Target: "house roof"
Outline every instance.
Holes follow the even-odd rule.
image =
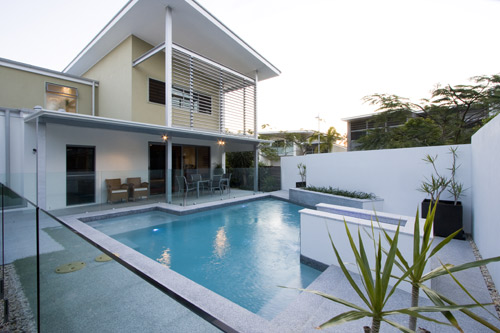
[[[259,134],[266,135],[271,135],[282,136],[285,134],[312,134],[316,132],[312,130],[285,130],[283,131],[259,131]]]
[[[168,5],[172,10],[172,35],[173,43],[199,54],[211,60],[254,79],[254,73],[257,69],[259,81],[278,76],[280,71],[199,4],[192,0],[130,0],[64,70],[65,74],[82,75],[119,44],[130,35],[134,35],[152,45],[156,46],[165,41],[165,9]]]
[[[74,75],[72,75],[36,66],[31,65],[24,63],[11,60],[4,58],[0,58],[0,66],[24,71],[36,74],[47,76],[79,83],[89,85],[93,85],[98,86],[99,82],[95,80]]]
[[[375,112],[368,114],[360,115],[349,117],[341,118],[342,121],[346,121],[347,122],[355,120],[359,120],[367,118],[370,118],[378,114],[383,113],[379,111],[380,112]]]
[[[341,118],[342,122],[343,121],[349,122],[355,120],[368,119],[375,116],[383,113],[388,111],[376,111],[369,114],[360,115],[356,116]],[[411,111],[415,114],[422,114],[423,112],[424,111],[415,110],[413,111]]]

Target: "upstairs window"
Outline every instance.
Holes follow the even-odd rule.
[[[78,92],[77,88],[69,87],[55,84],[51,83],[46,83],[46,109],[53,110],[58,110],[62,109],[67,112],[76,113],[77,111],[77,102]]]
[[[149,102],[160,104],[165,104],[165,82],[149,78]]]
[[[189,89],[173,85],[172,88],[172,107],[189,111],[191,108],[191,95]],[[165,105],[165,82],[149,78],[149,102],[161,104]],[[212,114],[212,100],[211,96],[195,91],[194,90],[192,98],[194,111],[206,114]]]

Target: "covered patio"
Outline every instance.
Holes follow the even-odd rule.
[[[34,150],[32,154],[26,154],[25,158],[30,160],[28,173],[36,174],[32,181],[26,181],[18,185],[31,201],[38,198],[38,204],[48,210],[54,210],[78,206],[134,204],[148,201],[161,202],[177,205],[186,205],[248,195],[258,192],[258,167],[246,170],[248,184],[243,191],[231,187],[230,182],[221,190],[209,186],[215,175],[226,173],[225,156],[227,152],[236,152],[251,151],[257,159],[259,143],[264,142],[253,137],[194,131],[184,129],[105,118],[43,110],[38,110],[25,119],[26,126],[34,126],[33,136],[25,139],[23,150],[28,151]],[[126,183],[129,178],[135,178],[144,183],[148,183],[146,194],[139,199],[129,198],[124,192],[124,200],[110,199],[106,184],[113,179],[123,187],[122,192],[127,189]],[[199,190],[189,191],[185,199],[183,196],[185,189],[179,186],[178,176],[185,177],[190,186],[197,186]],[[203,182],[193,181],[197,174]],[[71,197],[79,199],[72,202]],[[71,154],[76,149],[77,153]]]

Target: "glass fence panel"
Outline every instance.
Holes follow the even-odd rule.
[[[264,167],[259,167],[259,191],[264,192],[269,192],[281,190],[281,167],[277,166],[269,166]]]
[[[5,285],[5,298],[8,302],[9,308],[8,314],[4,321],[12,330],[34,332],[37,326],[37,273],[36,256],[37,252],[36,243],[36,208],[11,189],[3,186],[3,219],[2,223],[3,237],[3,270]]]
[[[162,172],[149,172],[145,170],[121,170],[96,172],[92,182],[88,182],[89,177],[72,177],[68,181],[66,173],[47,173],[44,189],[41,192],[43,197],[40,206],[53,214],[58,216],[152,204],[161,203],[169,203],[177,206],[192,205],[249,196],[253,196],[256,192],[254,188],[254,168],[228,168],[226,173],[221,169],[211,169],[189,169],[187,173],[180,169],[175,169]],[[259,175],[258,192],[268,192],[280,189],[279,170],[269,167],[259,169]],[[171,174],[171,196],[167,197],[166,193],[168,178]],[[82,203],[76,198],[80,195],[84,198],[94,198],[91,202]]]
[[[40,212],[41,251],[40,260],[40,298],[41,304],[40,323],[42,332],[185,332],[211,332],[219,330],[115,261],[106,256],[99,250],[47,214]]]
[[[11,190],[15,192],[20,196],[34,203],[38,202],[37,201],[36,188],[36,173],[32,172],[18,173],[12,173],[6,176],[8,178],[4,184]]]

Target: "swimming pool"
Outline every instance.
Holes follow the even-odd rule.
[[[299,210],[303,207],[278,200],[264,199],[182,216],[155,211],[90,222],[87,224],[186,277],[266,319],[271,319],[281,311],[297,296],[298,292],[293,290],[278,288],[278,285],[300,288],[306,288],[321,272],[300,263],[300,242],[299,238],[300,218]]]

